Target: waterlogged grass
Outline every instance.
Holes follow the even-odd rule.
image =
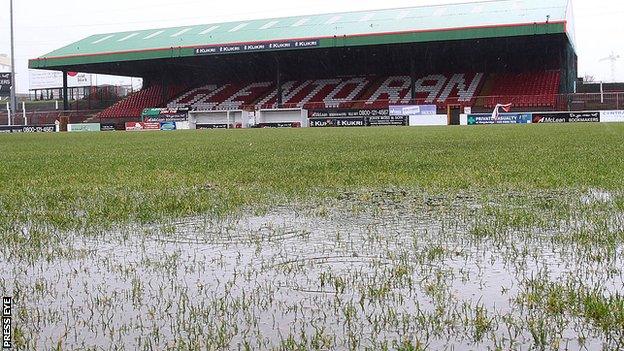
[[[527,291],[518,299],[529,308],[547,316],[561,316],[568,319],[578,319],[588,326],[595,329],[606,336],[606,340],[620,346],[624,346],[624,297],[618,292],[612,293],[596,287],[588,287],[573,280],[563,284],[550,282],[544,279],[527,280],[526,287]]]
[[[624,124],[509,126],[455,128],[317,129],[30,135],[0,135],[0,294],[14,296],[14,341],[17,349],[270,350],[622,350],[624,341]]]

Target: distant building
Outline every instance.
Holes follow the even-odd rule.
[[[615,92],[624,92],[624,82],[611,82],[605,83],[597,81],[587,81],[583,78],[578,78],[576,83],[578,93],[600,93],[601,91],[606,93]]]
[[[10,72],[11,70],[10,59],[8,55],[4,54],[0,54],[0,72]]]

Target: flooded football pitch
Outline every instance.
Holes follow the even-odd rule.
[[[0,261],[2,284],[0,290],[14,292],[14,341],[16,349],[33,350],[37,349],[244,350],[385,350],[510,350],[514,349],[561,350],[616,350],[624,348],[624,194],[594,189],[579,191],[462,191],[437,193],[408,189],[344,192],[330,199],[244,209],[227,217],[201,215],[148,225],[127,225],[104,231],[89,230],[64,232],[34,224],[23,226],[12,240],[29,245],[4,246]],[[52,237],[40,248],[38,237]]]

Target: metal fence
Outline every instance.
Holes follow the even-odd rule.
[[[422,105],[437,104],[440,111],[446,111],[446,106],[453,105],[461,107],[471,107],[474,112],[491,112],[497,103],[506,104],[511,103],[514,110],[519,111],[578,111],[601,110],[619,110],[624,109],[624,92],[601,93],[546,95],[486,96],[479,96],[467,101],[460,101],[456,98],[449,98],[442,102],[435,101],[431,102],[426,99],[404,100],[407,104]],[[248,110],[282,108],[298,108],[303,107],[307,109],[348,108],[386,108],[390,105],[399,103],[383,100],[378,100],[372,103],[362,100],[353,101],[329,101],[301,104],[294,104],[284,103],[280,105],[275,103],[258,106],[254,105],[240,107],[236,109]]]
[[[53,124],[62,117],[68,117],[70,123],[79,123],[95,116],[100,111],[94,110],[77,110],[79,111],[72,110],[68,111],[56,110],[51,111],[36,111],[26,112],[25,117],[23,113],[19,112],[11,116],[11,123],[9,123],[7,113],[0,114],[0,125],[23,125],[25,124],[34,125]]]

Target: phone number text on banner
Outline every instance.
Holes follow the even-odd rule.
[[[504,113],[499,115],[495,120],[491,114],[469,114],[467,120],[469,125],[497,124],[527,124],[532,122],[532,114],[528,113]]]

